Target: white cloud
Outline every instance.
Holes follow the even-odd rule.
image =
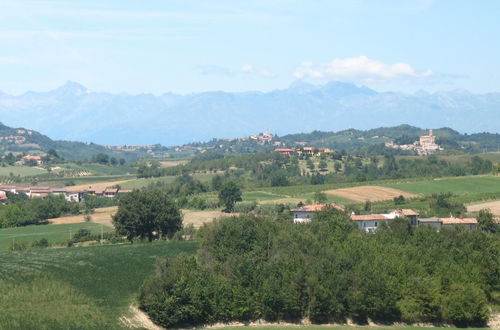
[[[303,62],[294,70],[294,76],[300,79],[304,78],[323,79],[337,80],[360,83],[378,83],[401,82],[408,82],[434,77],[434,72],[429,69],[422,71],[418,71],[409,64],[401,62],[389,64],[363,56],[341,59],[334,59],[328,63],[321,63]]]
[[[220,66],[214,65],[202,65],[198,66],[199,72],[203,75],[218,75],[223,76],[234,77],[244,75],[253,75],[266,78],[271,78],[277,75],[273,72],[269,71],[268,69],[257,67],[253,65],[249,64],[243,64],[240,68],[235,70]]]
[[[246,74],[252,74],[263,77],[272,77],[276,76],[275,73],[263,68],[259,68],[249,64],[245,64],[241,67],[240,71]]]

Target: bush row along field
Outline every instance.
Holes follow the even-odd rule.
[[[199,244],[194,241],[183,241],[181,242],[159,242],[148,244],[130,244],[42,250],[26,252],[0,253],[2,264],[0,268],[0,329],[120,329],[125,327],[119,320],[120,316],[127,314],[129,305],[133,303],[136,294],[144,279],[153,272],[156,258],[161,257],[173,257],[182,252],[193,254]]]
[[[29,226],[0,229],[0,251],[6,251],[12,244],[13,240],[24,243],[28,247],[30,247],[32,242],[44,238],[48,240],[50,244],[63,243],[66,241],[80,229],[86,229],[90,230],[92,234],[97,234],[101,233],[101,229],[104,233],[115,231],[111,227],[95,223],[84,223],[49,225],[33,225]]]

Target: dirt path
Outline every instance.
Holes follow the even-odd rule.
[[[130,315],[126,316],[124,315],[119,318],[122,323],[128,328],[135,328],[151,330],[161,330],[166,328],[158,326],[152,322],[148,315],[136,307],[131,305],[129,308]]]
[[[376,186],[358,186],[360,187],[355,187],[338,189],[325,191],[325,193],[330,194],[358,202],[373,201],[377,201],[390,200],[401,195],[402,195],[406,198],[413,198],[418,196],[416,195],[392,188]]]

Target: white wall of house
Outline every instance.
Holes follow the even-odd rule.
[[[295,211],[297,212],[293,212],[293,217],[294,223],[302,223],[309,222],[312,220],[314,213],[315,212],[299,212]]]
[[[358,229],[366,231],[371,231],[376,230],[382,223],[386,223],[389,221],[385,220],[359,220],[361,221],[356,221],[358,226]]]

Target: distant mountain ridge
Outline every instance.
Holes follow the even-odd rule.
[[[422,91],[411,94],[381,92],[347,83],[331,82],[319,87],[299,80],[286,89],[267,92],[228,93],[219,91],[180,95],[169,93],[158,96],[147,94],[130,95],[93,92],[73,81],[49,92],[28,92],[18,96],[7,95],[0,92],[0,119],[9,125],[32,128],[57,139],[85,141],[111,145],[134,144],[148,144],[177,145],[197,141],[206,141],[214,137],[240,137],[268,129],[281,135],[299,132],[344,130],[349,128],[364,129],[405,124],[421,127],[451,127],[461,132],[500,132],[500,93],[474,94],[464,90],[430,93]]]

